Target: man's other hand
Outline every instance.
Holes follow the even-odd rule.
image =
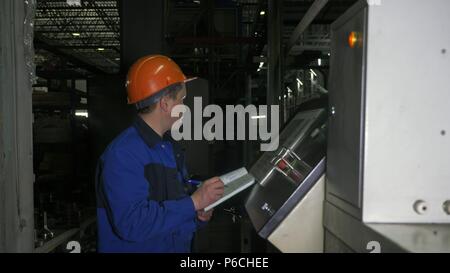
[[[206,212],[202,210],[198,211],[197,212],[197,216],[199,220],[205,222],[209,221],[212,217],[213,211],[213,209],[210,210]]]

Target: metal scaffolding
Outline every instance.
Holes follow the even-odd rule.
[[[68,56],[79,61],[86,70],[93,72],[99,72],[114,73],[119,71],[120,65],[120,20],[117,1],[94,0],[82,1],[80,6],[69,6],[66,1],[58,1],[38,0],[35,21],[35,43],[37,48],[46,50],[59,55]],[[46,52],[38,51],[38,54],[46,55]],[[93,67],[97,69],[90,69]]]

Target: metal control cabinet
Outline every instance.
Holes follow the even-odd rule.
[[[328,148],[327,155],[327,191],[329,199],[344,202],[343,205],[356,217],[361,217],[360,209],[362,204],[361,196],[362,182],[363,131],[364,107],[365,63],[365,27],[367,23],[367,9],[364,5],[346,14],[347,16],[337,21],[332,27],[333,31],[331,64],[335,64],[332,68],[330,74],[330,85],[329,99],[331,116],[329,126]],[[348,37],[351,32],[360,33],[360,44],[351,49],[348,43]]]
[[[332,115],[329,121],[327,164],[327,201],[349,214],[366,223],[450,223],[450,167],[450,19],[448,15],[450,0],[381,0],[369,5],[375,1],[360,1],[332,25],[332,41],[330,87],[330,107]],[[352,48],[349,43],[352,32],[355,43]]]

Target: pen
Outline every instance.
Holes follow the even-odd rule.
[[[201,183],[201,181],[192,179],[188,179],[187,182],[192,185],[197,186],[199,186]]]

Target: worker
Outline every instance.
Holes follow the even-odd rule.
[[[215,202],[224,194],[224,183],[217,177],[204,181],[190,196],[188,190],[188,177],[181,147],[170,137],[170,128],[180,117],[171,117],[171,110],[177,105],[182,104],[186,94],[186,84],[188,80],[176,63],[168,57],[160,55],[151,55],[140,58],[132,65],[128,73],[126,82],[129,104],[135,104],[138,114],[133,125],[116,137],[100,157],[97,169],[96,182],[98,225],[98,252],[172,252],[183,253],[190,252],[194,233],[201,226],[211,219],[212,211],[204,212],[204,208]]]

